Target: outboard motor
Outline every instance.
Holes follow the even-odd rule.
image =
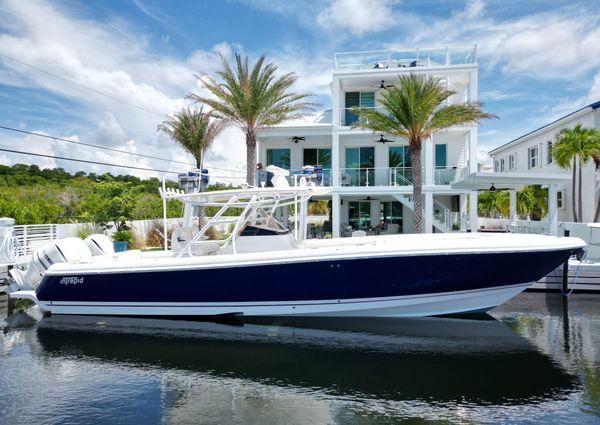
[[[94,234],[87,237],[84,241],[90,251],[92,256],[105,255],[114,255],[114,247],[113,243],[109,237],[103,234]]]
[[[52,241],[33,252],[32,257],[26,270],[12,269],[9,271],[14,281],[18,287],[17,289],[30,290],[34,290],[42,279],[46,270],[56,263],[75,262],[91,258],[92,255],[86,243],[76,236]]]

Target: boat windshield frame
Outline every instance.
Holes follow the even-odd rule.
[[[237,253],[236,242],[244,228],[248,225],[266,225],[277,231],[288,231],[288,227],[274,217],[278,208],[283,207],[294,206],[294,236],[297,241],[306,240],[306,220],[308,200],[316,194],[323,195],[328,190],[324,188],[311,186],[279,188],[256,188],[236,189],[217,191],[185,193],[181,190],[168,188],[164,185],[159,190],[163,203],[165,238],[165,247],[167,246],[166,229],[166,201],[175,199],[185,204],[193,205],[219,207],[217,213],[212,216],[175,256],[180,257],[184,255],[193,256],[192,247],[196,245],[213,244],[217,241],[207,239],[206,232],[217,223],[236,223],[230,235],[225,239],[218,241],[222,248],[231,245],[233,253]],[[233,208],[243,208],[242,214],[234,217],[225,216],[225,212]]]

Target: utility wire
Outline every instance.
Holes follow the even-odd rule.
[[[157,112],[129,102],[125,100],[115,96],[97,90],[79,83],[70,79],[66,78],[54,73],[34,65],[25,62],[7,55],[0,53],[0,56],[10,60],[52,76],[96,94],[103,96],[130,106],[146,112],[159,117],[164,118],[165,115]]]
[[[133,166],[123,165],[118,164],[72,158],[29,152],[0,148],[0,151],[19,154],[26,155],[49,158],[64,160],[69,161],[86,163],[109,166],[120,168],[134,169],[136,170],[149,171],[173,174],[179,174],[179,172],[167,170],[154,169],[150,168]],[[240,176],[229,176],[209,175],[209,177],[220,178],[233,179],[238,178],[244,178]]]
[[[58,156],[36,153],[0,148],[0,151],[19,154],[36,156],[41,157],[57,159],[94,164],[110,166],[147,171],[161,172],[165,173],[178,174],[178,172],[166,170],[153,169],[149,168],[133,166],[122,165],[111,163],[79,159]]]
[[[81,142],[71,140],[54,136],[47,135],[36,133],[0,125],[0,129],[22,133],[64,142],[68,143],[72,143],[78,145],[86,146],[120,153],[149,158],[162,161],[187,165],[187,166],[191,166],[191,164],[185,162],[167,159],[143,154],[135,153],[103,146]]]
[[[153,159],[171,163],[176,163],[191,166],[191,164],[184,162],[175,160],[171,160],[154,156],[136,153],[98,145],[75,141],[54,136],[46,135],[10,127],[0,125],[0,129],[26,134],[68,143],[96,148],[125,154]],[[229,169],[220,167],[213,167],[206,164],[206,167],[225,171],[241,173],[246,173],[242,170]]]

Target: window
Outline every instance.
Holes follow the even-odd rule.
[[[528,149],[528,168],[530,169],[534,168],[539,167],[539,146],[534,146],[529,148]]]
[[[547,141],[547,164],[552,164],[553,161],[552,156],[552,141]]]
[[[559,209],[563,209],[565,208],[564,203],[564,192],[563,190],[559,190],[558,192],[557,190],[557,208]]]
[[[512,153],[514,154],[509,155],[509,170],[515,170],[516,168],[516,153]]]
[[[499,172],[500,168],[500,164],[498,160],[495,160],[494,163],[494,172]]]
[[[317,148],[308,148],[303,150],[303,165],[320,165],[327,169],[331,169],[331,149]]]
[[[267,149],[267,165],[274,165],[281,168],[288,170],[290,169],[290,149]]]
[[[344,125],[349,126],[358,120],[358,116],[350,111],[349,108],[355,107],[368,108],[374,108],[375,104],[375,92],[345,92],[345,108]]]
[[[505,158],[501,158],[500,161],[500,172],[505,172]]]
[[[447,163],[447,145],[445,144],[436,144],[435,147],[435,164],[436,168],[446,167]]]

